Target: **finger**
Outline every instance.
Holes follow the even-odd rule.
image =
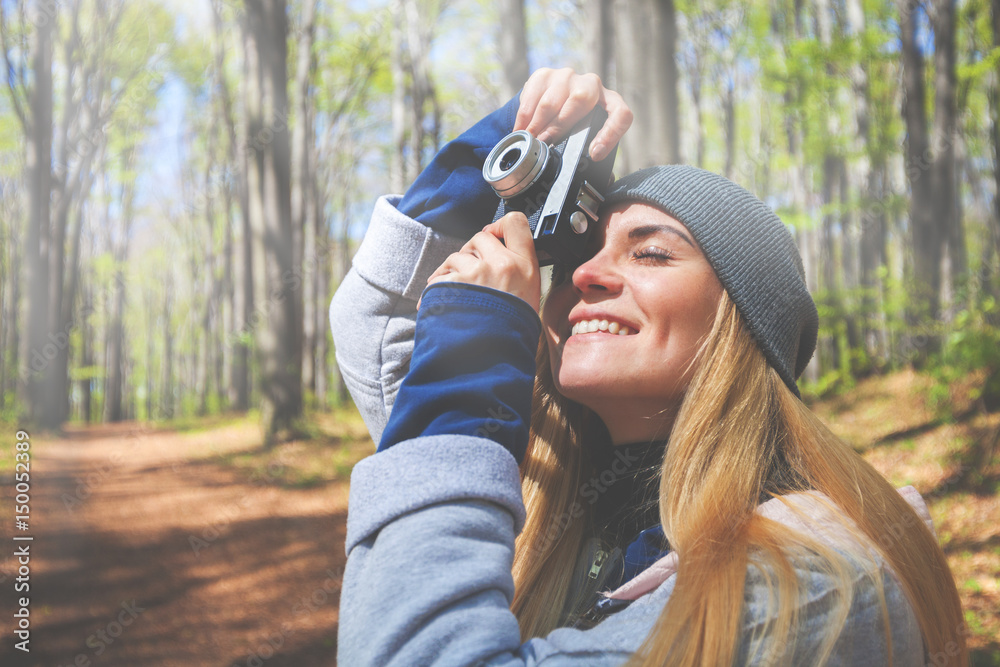
[[[437,278],[442,275],[445,275],[453,271],[454,267],[453,260],[462,250],[451,254],[434,270],[434,272],[427,278],[427,284],[431,284],[432,280]]]
[[[503,235],[502,230],[502,218],[485,226],[482,231],[502,239]]]
[[[510,212],[494,224],[499,224],[504,244],[508,250],[523,258],[530,260],[532,266],[537,267],[538,263],[534,244],[534,240],[525,215],[519,212]]]
[[[522,88],[517,115],[515,120],[514,131],[522,130],[526,128],[534,115],[535,109],[541,97],[548,87],[548,82],[555,70],[547,68],[540,68],[531,75]]]
[[[481,264],[479,259],[467,253],[455,253],[446,260],[447,271],[437,275],[433,275],[428,280],[428,285],[440,282],[468,282],[473,280],[475,276],[479,273],[478,269]]]
[[[608,113],[608,118],[591,143],[590,155],[593,160],[598,161],[608,156],[613,147],[617,144],[633,122],[633,113],[618,92],[603,89],[603,103]]]
[[[573,85],[557,116],[549,122],[548,127],[537,137],[542,141],[551,141],[566,134],[572,128],[594,108],[599,101],[601,94],[600,79],[595,75],[587,75]]]
[[[534,136],[540,138],[541,134],[557,116],[569,95],[569,82],[560,78],[552,81],[543,93],[536,106],[530,121],[525,129]]]
[[[439,276],[448,274],[452,271],[446,260],[446,262],[440,266],[428,277],[427,282],[428,285],[434,283]]]

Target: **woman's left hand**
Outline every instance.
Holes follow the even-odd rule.
[[[533,239],[526,216],[519,212],[512,212],[487,226],[473,237],[461,250],[449,256],[428,279],[428,286],[437,282],[457,282],[484,286],[509,293],[527,302],[535,311],[539,311],[541,287],[540,272]]]

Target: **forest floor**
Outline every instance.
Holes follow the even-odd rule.
[[[197,667],[327,666],[335,663],[339,592],[343,568],[349,469],[373,447],[356,412],[333,416],[317,416],[315,437],[262,451],[260,431],[252,419],[217,419],[168,430],[138,423],[66,428],[62,437],[32,436],[32,474],[30,542],[30,655],[13,650],[14,582],[18,565],[12,554],[13,506],[10,463],[5,465],[0,511],[5,545],[0,553],[0,665],[60,666]],[[13,430],[2,439],[13,444]]]
[[[13,428],[3,436],[3,479],[0,483],[0,537],[6,545],[0,552],[0,664],[39,666],[122,666],[305,667],[334,664],[349,474],[353,464],[373,449],[363,424],[354,412],[312,416],[313,437],[262,451],[257,425],[247,418],[217,418],[163,427],[133,423],[104,426],[68,426],[61,435],[32,437],[30,529],[20,535],[30,536],[30,655],[13,649],[17,563],[12,554],[13,511]],[[909,372],[863,382],[846,396],[817,403],[813,408],[896,485],[913,484],[926,497],[962,597],[976,665],[1000,665],[1000,454],[996,445],[1000,413],[980,414],[956,400],[957,414],[946,418],[926,406],[931,381]]]

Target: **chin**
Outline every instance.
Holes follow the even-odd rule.
[[[585,378],[564,375],[562,378],[554,374],[556,388],[563,396],[592,409],[603,401],[613,398],[620,398],[622,386],[628,381],[622,378],[618,378],[613,381],[606,381],[592,376]]]

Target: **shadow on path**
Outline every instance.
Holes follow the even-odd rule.
[[[9,578],[0,585],[3,640],[0,651],[1,665],[187,666],[280,665],[334,665],[337,609],[344,558],[346,484],[301,491],[245,482],[229,469],[199,460],[197,447],[173,433],[103,426],[89,435],[78,430],[59,439],[33,443],[30,564],[31,654],[13,649],[14,575],[17,564],[4,546],[0,572]],[[12,525],[13,487],[7,482],[2,487],[4,524]],[[5,543],[10,546],[10,528],[4,528]],[[238,433],[230,446],[240,447]]]

